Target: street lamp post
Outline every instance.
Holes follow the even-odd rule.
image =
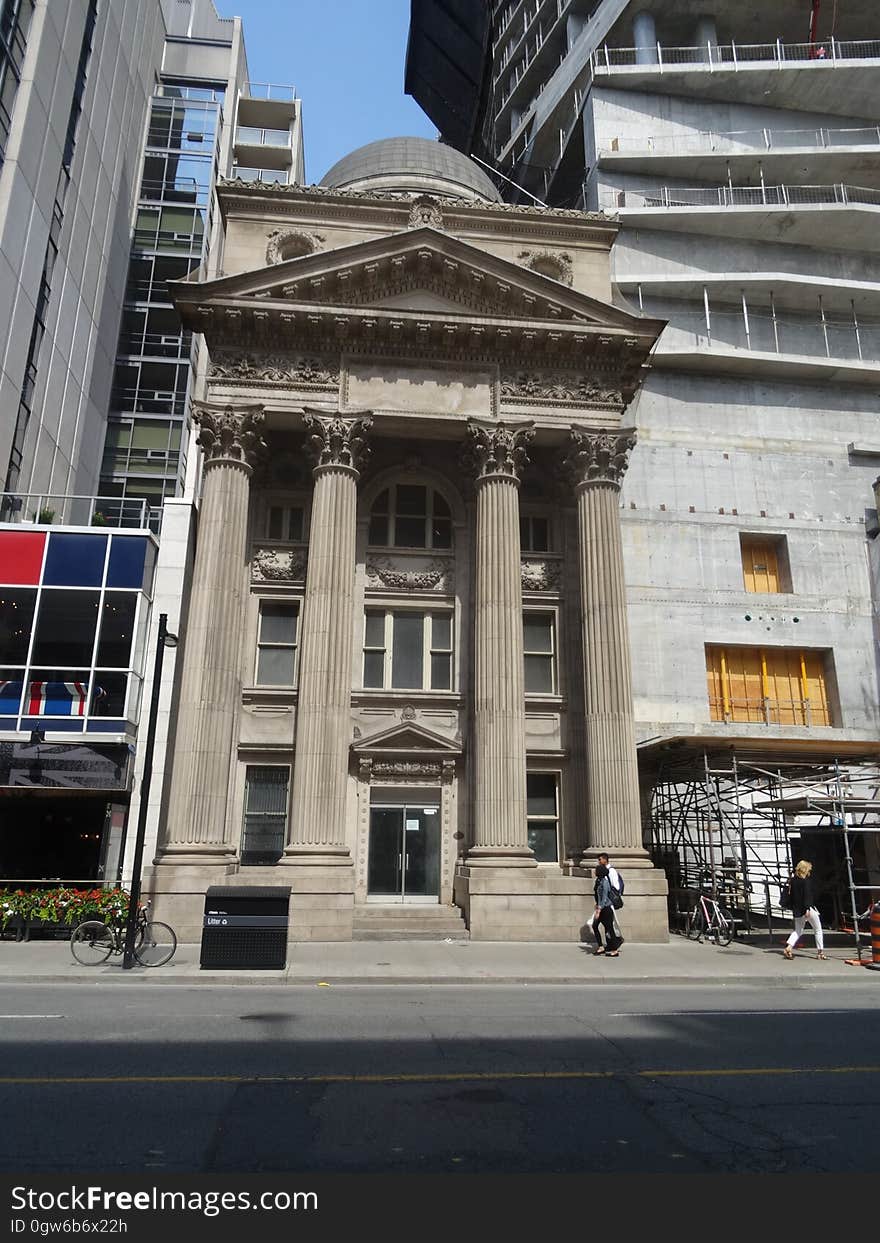
[[[130,969],[134,962],[134,952],[141,885],[141,875],[153,757],[164,651],[165,647],[177,647],[178,637],[167,631],[167,613],[159,615],[159,621],[150,706],[140,793],[140,800],[130,892],[123,959],[123,969]]]

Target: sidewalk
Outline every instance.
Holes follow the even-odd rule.
[[[828,948],[829,960],[819,962],[810,946],[797,953],[793,963],[783,960],[781,936],[771,945],[765,936],[740,941],[723,948],[673,935],[665,945],[626,944],[617,960],[593,956],[592,947],[568,943],[430,942],[426,941],[299,943],[289,946],[287,968],[282,971],[202,971],[199,966],[200,947],[196,944],[180,945],[170,964],[152,971],[137,966],[124,972],[120,956],[99,967],[84,967],[74,961],[67,941],[0,942],[0,984],[96,983],[134,987],[143,983],[175,985],[215,984],[229,985],[476,984],[692,984],[778,987],[782,985],[817,986],[828,983],[880,990],[880,970],[844,964],[854,953],[851,941]]]

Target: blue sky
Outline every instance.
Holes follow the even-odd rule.
[[[214,0],[220,15],[242,17],[251,79],[295,85],[303,103],[306,182],[318,182],[337,159],[361,145],[379,138],[407,135],[436,136],[436,130],[414,100],[404,94],[403,83],[410,0]]]

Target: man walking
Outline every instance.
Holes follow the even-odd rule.
[[[622,895],[624,890],[624,883],[617,869],[610,866],[609,857],[605,851],[598,855],[598,864],[607,868],[609,885],[614,892],[614,896]],[[618,919],[617,908],[612,900],[612,916],[614,933],[617,940],[618,951],[624,941]],[[622,907],[622,898],[620,903]]]

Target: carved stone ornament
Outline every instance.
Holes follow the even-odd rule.
[[[307,435],[305,449],[312,459],[315,467],[342,466],[357,471],[361,470],[368,459],[369,451],[366,435],[372,425],[372,418],[367,415],[346,416],[342,415],[324,415],[313,410],[306,410],[303,417]]]
[[[274,230],[267,239],[266,264],[275,265],[284,261],[313,253],[320,249],[325,239],[323,235],[288,229]]]
[[[439,779],[442,774],[442,766],[440,762],[393,760],[373,760],[371,771],[373,778],[386,777],[401,779],[414,777]]]
[[[246,406],[216,405],[199,402],[192,402],[193,418],[200,426],[198,442],[204,453],[204,470],[222,461],[235,461],[252,470],[268,450],[261,433],[265,418],[263,407],[259,405]]]
[[[412,201],[408,224],[408,228],[416,228],[428,226],[438,229],[443,229],[443,216],[435,198],[427,195],[417,196]]]
[[[571,255],[566,252],[559,252],[548,250],[523,250],[517,256],[520,263],[531,270],[546,276],[568,286],[572,286],[573,276],[573,268]]]
[[[512,423],[480,424],[473,421],[468,423],[467,438],[462,457],[462,465],[478,482],[494,478],[511,477],[518,480],[528,462],[527,447],[535,433],[533,423]]]
[[[621,411],[625,405],[620,388],[610,388],[588,375],[566,372],[516,372],[502,375],[500,387],[502,402],[506,399],[526,402],[557,403],[568,405],[577,405]]]
[[[563,471],[574,484],[576,488],[594,483],[608,484],[619,488],[628,465],[628,456],[636,444],[636,429],[625,429],[618,431],[596,430],[576,427],[572,427],[569,441],[563,457]]]
[[[413,705],[407,703],[401,711],[401,721],[411,721],[416,719],[416,711]]]
[[[215,381],[229,381],[259,385],[282,385],[295,388],[334,389],[339,386],[339,363],[315,358],[276,355],[264,356],[255,359],[243,354],[234,354],[221,351],[212,357],[208,378]]]
[[[521,582],[523,591],[550,591],[558,589],[563,565],[557,560],[525,560],[521,561]]]
[[[446,584],[446,579],[451,567],[446,561],[432,561],[426,566],[410,570],[403,569],[386,558],[370,558],[366,564],[365,571],[369,586],[374,587],[382,586],[393,589],[419,591],[442,589]]]
[[[294,582],[303,580],[307,562],[306,554],[302,552],[268,547],[261,547],[255,550],[252,560],[252,579],[256,582]]]

